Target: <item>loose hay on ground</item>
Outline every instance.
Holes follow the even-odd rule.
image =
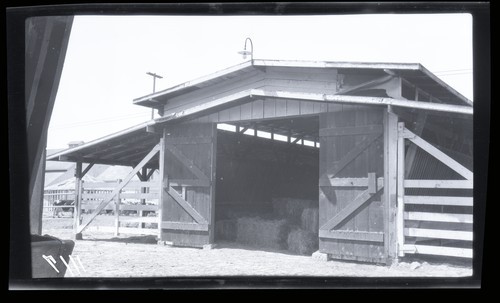
[[[305,255],[310,255],[318,249],[318,234],[299,228],[291,231],[288,236],[287,243],[289,251],[300,254]]]
[[[289,230],[289,226],[286,220],[267,220],[257,217],[246,217],[237,219],[236,236],[236,242],[242,243],[263,248],[282,249],[287,249],[287,237]]]

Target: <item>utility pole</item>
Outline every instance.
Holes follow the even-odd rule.
[[[153,93],[155,93],[155,86],[156,78],[160,79],[164,78],[162,76],[158,75],[155,73],[148,72],[145,74],[152,76],[153,78]],[[154,108],[152,108],[151,119],[154,119]]]

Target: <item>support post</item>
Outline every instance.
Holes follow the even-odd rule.
[[[78,210],[81,206],[81,190],[80,192],[82,173],[82,162],[77,162],[75,168],[75,184],[74,199],[73,218],[73,222],[74,238],[77,240],[81,239],[82,237],[81,233],[78,233],[78,229],[80,224],[80,219],[79,221],[80,214]]]
[[[389,106],[384,114],[384,228],[385,238],[384,243],[385,253],[387,258],[386,263],[390,264],[397,261],[397,224],[396,220],[397,206],[397,152],[398,130],[398,116],[393,113],[392,109]]]
[[[116,194],[115,201],[115,231],[114,235],[117,236],[119,235],[119,227],[120,223],[119,220],[120,202],[120,196],[121,190]],[[117,181],[117,187],[121,182],[123,180],[119,179]]]
[[[142,172],[139,177],[139,178],[141,182],[146,182],[147,180],[147,168],[145,167],[142,168]],[[146,193],[148,192],[146,187],[141,187],[140,190],[141,193]],[[138,211],[138,216],[142,218],[144,215],[144,213],[142,209]],[[146,203],[146,199],[142,198],[140,200],[140,205],[145,205]],[[145,227],[144,223],[143,222],[139,222],[139,229],[141,229]]]
[[[164,189],[169,187],[165,164],[166,164],[165,157],[165,140],[166,132],[164,128],[163,132],[163,136],[160,140],[159,145],[160,146],[159,153],[159,173],[158,184],[159,188],[158,209],[158,218],[159,216],[158,225],[158,236],[160,239],[160,241],[165,241],[162,238],[162,233],[161,222],[163,222],[163,208],[164,202],[167,198],[167,194]]]
[[[404,247],[404,195],[405,161],[405,154],[404,137],[402,136],[405,126],[404,122],[398,122],[398,131],[397,154],[397,221],[397,228],[398,250],[398,257],[404,257],[403,245]]]

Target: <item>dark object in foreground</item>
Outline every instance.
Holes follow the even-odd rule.
[[[64,277],[67,268],[59,256],[62,256],[68,265],[70,260],[69,257],[73,250],[75,243],[71,240],[63,240],[47,235],[42,236],[38,235],[31,235],[32,274],[32,278],[43,278]],[[52,262],[59,272],[56,271],[50,264],[48,260],[43,257],[49,258],[52,257],[55,262]]]

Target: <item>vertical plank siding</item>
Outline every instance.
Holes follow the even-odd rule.
[[[185,188],[187,206],[193,208],[209,225],[209,231],[199,230],[161,229],[161,240],[171,242],[175,245],[183,246],[200,247],[210,243],[213,238],[213,226],[214,180],[215,176],[213,172],[215,163],[216,131],[215,124],[198,121],[191,121],[172,126],[168,126],[165,130],[165,172],[169,180],[198,180],[201,176],[209,179],[207,186],[189,186]],[[171,195],[166,194],[163,199],[162,206],[162,222],[199,223]],[[169,190],[175,190],[180,194],[174,196],[182,199],[181,188],[174,187]],[[226,110],[227,116],[237,114],[236,110]],[[171,145],[176,152],[172,154]],[[168,188],[171,184],[162,184]]]
[[[363,127],[367,125],[383,125],[383,112],[379,109],[371,109],[369,110],[346,110],[342,112],[324,113],[320,115],[320,141],[320,179],[331,176],[332,172],[337,171],[335,178],[366,178],[369,173],[375,173],[377,177],[382,177],[384,169],[383,164],[383,141],[381,136],[367,147],[343,168],[339,171],[337,165],[357,146],[367,139],[371,134],[367,133],[363,134],[331,136],[335,131],[328,132],[323,130],[339,130],[356,127]],[[354,240],[360,233],[369,232],[373,235],[384,232],[383,207],[380,193],[351,214],[338,226],[333,230],[337,231],[354,234],[352,237],[336,238],[320,237],[320,252],[328,253],[331,257],[340,259],[379,262],[385,262],[384,242]],[[320,214],[320,226],[326,225],[325,223],[348,207],[366,188],[320,186],[319,192]]]

